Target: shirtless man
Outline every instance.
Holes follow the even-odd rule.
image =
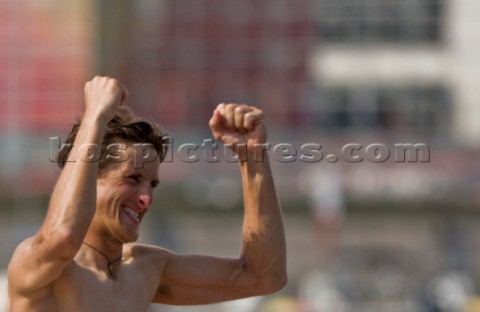
[[[271,293],[281,289],[286,283],[286,261],[285,240],[281,214],[267,157],[262,161],[254,161],[253,154],[258,144],[266,142],[266,131],[261,110],[251,106],[232,104],[217,106],[209,122],[214,138],[226,144],[245,143],[247,158],[240,162],[244,199],[243,245],[239,257],[235,259],[193,255],[180,255],[156,246],[134,244],[139,232],[139,226],[152,202],[152,192],[159,182],[158,169],[165,151],[162,145],[164,138],[156,125],[134,117],[124,105],[127,94],[126,89],[114,79],[106,77],[96,77],[85,85],[85,110],[82,122],[73,129],[69,139],[74,143],[70,152],[59,157],[63,168],[53,191],[47,215],[38,232],[21,243],[15,251],[8,268],[10,311],[82,312],[109,311],[146,311],[151,303],[179,305],[205,304]],[[115,148],[98,160],[94,146],[102,146],[106,141],[115,143]],[[145,156],[145,149],[160,156],[156,161],[149,161],[139,165],[138,160]],[[149,147],[134,148],[134,143],[149,143]]]

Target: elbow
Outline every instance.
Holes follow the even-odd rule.
[[[252,288],[255,289],[257,293],[256,295],[268,295],[279,291],[284,288],[287,284],[288,280],[287,274],[285,270],[279,271],[260,276],[258,278],[257,276],[255,286]]]
[[[288,279],[286,271],[282,271],[284,272],[278,272],[274,274],[267,278],[264,278],[263,282],[261,287],[262,291],[265,295],[274,293],[279,291],[284,288],[287,284],[288,283]]]

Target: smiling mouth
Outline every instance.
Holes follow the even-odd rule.
[[[140,223],[140,219],[141,217],[140,213],[133,210],[129,208],[125,207],[123,207],[123,210],[129,218],[130,219],[135,223],[138,224]]]

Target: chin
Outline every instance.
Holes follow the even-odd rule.
[[[139,236],[139,232],[125,231],[126,230],[122,231],[118,237],[119,237],[119,239],[123,244],[128,243],[132,243],[138,240]]]
[[[132,243],[137,241],[139,237],[139,235],[137,234],[135,235],[129,235],[125,237],[124,242],[125,243]]]

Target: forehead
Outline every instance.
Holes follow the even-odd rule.
[[[118,164],[116,167],[122,171],[143,171],[154,177],[158,177],[159,160],[159,156],[155,148],[150,144],[140,144],[125,142],[117,142],[112,144],[110,150],[112,153],[111,157],[113,162]]]

